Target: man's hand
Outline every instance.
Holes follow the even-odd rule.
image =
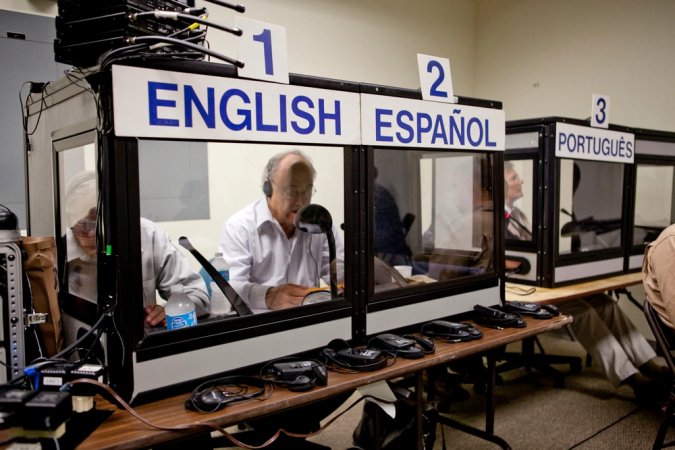
[[[147,305],[144,307],[145,315],[145,322],[152,327],[160,325],[166,325],[165,314],[164,308],[160,305],[154,304],[156,305]]]
[[[299,306],[302,302],[305,296],[309,292],[309,288],[305,286],[294,284],[285,284],[268,289],[266,294],[265,301],[268,307],[273,310]]]

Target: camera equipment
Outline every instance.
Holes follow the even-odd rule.
[[[473,340],[482,338],[483,334],[470,324],[446,321],[442,320],[436,320],[422,325],[421,333],[427,336],[446,339],[451,342],[460,342]]]
[[[211,380],[201,384],[194,389],[191,396],[185,403],[185,408],[190,410],[208,413],[217,411],[232,403],[256,398],[260,397],[268,391],[269,384],[265,381],[253,376],[229,376],[217,379]]]

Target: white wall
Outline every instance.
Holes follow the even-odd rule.
[[[476,0],[476,66],[475,92],[477,96],[503,100],[508,120],[556,115],[583,119],[590,116],[592,93],[600,93],[611,96],[611,123],[662,130],[675,131],[675,119],[672,112],[675,96],[673,85],[675,78],[675,2],[667,0]]]
[[[287,31],[289,72],[341,79],[412,88],[419,88],[416,56],[417,52],[447,57],[451,60],[455,90],[458,95],[468,95],[473,91],[474,19],[472,0],[430,0],[414,2],[397,0],[241,0],[246,7],[245,17],[285,26]],[[235,37],[216,30],[209,30],[209,41],[213,48],[234,56]],[[197,4],[207,6],[211,19],[232,26],[235,12],[198,0]]]

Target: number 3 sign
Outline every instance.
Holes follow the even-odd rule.
[[[245,67],[238,70],[240,77],[289,84],[287,57],[286,31],[285,27],[237,16],[235,16],[235,26],[241,29],[243,33],[237,40],[238,59],[245,63]]]
[[[591,119],[591,127],[608,128],[609,126],[609,117],[610,97],[603,95],[597,94],[593,94],[593,99]]]
[[[440,58],[422,54],[417,54],[422,96],[423,100],[451,103],[456,103],[457,99],[454,97],[450,67],[450,61],[446,58]]]

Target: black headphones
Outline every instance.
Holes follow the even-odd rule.
[[[336,370],[341,369],[351,371],[374,371],[386,367],[391,359],[393,364],[396,358],[395,353],[364,347],[351,348],[347,341],[340,339],[333,339],[326,348],[322,349],[320,353],[321,357],[325,360],[329,369]]]
[[[298,392],[310,390],[317,385],[326,386],[328,381],[327,368],[325,364],[317,360],[292,357],[287,357],[274,360],[267,362],[260,370],[260,375],[263,380],[267,381],[279,386],[287,388],[291,391]]]
[[[442,320],[436,320],[422,324],[421,333],[426,336],[434,338],[439,338],[446,339],[451,342],[462,342],[474,340],[482,338],[483,334],[471,324],[460,322],[453,322]]]
[[[264,181],[262,188],[264,194],[269,198],[272,196],[273,190],[271,181],[269,179]]]
[[[422,350],[423,354],[427,355],[428,354],[435,354],[435,341],[431,338],[426,338],[418,336],[412,335],[405,335],[402,337],[406,338],[411,339],[415,341],[417,346]]]
[[[435,353],[435,344],[432,338],[423,338],[411,335],[407,335],[401,336],[390,333],[383,333],[375,336],[369,340],[367,344],[369,348],[382,350],[390,352],[398,356],[408,359],[417,359],[421,358],[425,355]]]
[[[266,168],[266,174],[267,174],[263,183],[262,189],[265,196],[269,198],[272,196],[273,190],[272,184],[271,181],[271,172],[273,167],[272,160],[270,160],[267,165]]]
[[[194,389],[191,396],[185,403],[185,408],[190,410],[209,413],[217,411],[232,403],[259,397],[272,389],[269,383],[254,376],[229,376],[217,379],[211,380],[201,384]]]

